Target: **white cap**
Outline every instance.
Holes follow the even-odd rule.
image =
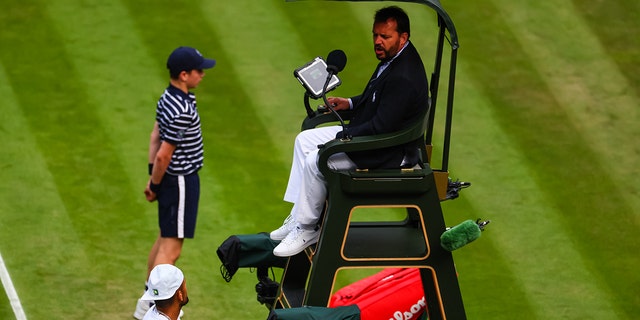
[[[181,270],[174,266],[169,264],[161,264],[154,267],[151,272],[148,281],[148,289],[141,298],[143,300],[165,300],[173,297],[178,288],[181,286],[184,280],[184,276]]]

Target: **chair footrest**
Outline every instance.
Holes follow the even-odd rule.
[[[368,223],[362,224],[352,223],[347,234],[343,255],[348,259],[380,258],[385,259],[408,259],[423,258],[427,256],[428,250],[422,229],[408,225],[390,224],[376,224]]]

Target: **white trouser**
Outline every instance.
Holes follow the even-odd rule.
[[[287,188],[283,199],[294,204],[291,214],[295,221],[306,229],[313,229],[317,223],[322,212],[327,194],[327,188],[325,178],[319,170],[317,161],[318,145],[326,143],[335,138],[336,134],[342,130],[342,126],[329,126],[305,130],[298,134],[295,140],[292,164]],[[355,169],[356,165],[343,153],[338,153],[328,158],[328,167],[333,170],[348,170]]]

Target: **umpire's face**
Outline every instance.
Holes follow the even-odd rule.
[[[408,33],[399,34],[397,30],[397,21],[391,18],[384,22],[374,23],[373,30],[373,34],[374,50],[377,58],[382,61],[386,61],[394,57],[404,45],[408,39]]]

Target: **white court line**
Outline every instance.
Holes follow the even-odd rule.
[[[5,290],[17,320],[25,320],[27,319],[23,309],[16,291],[14,287],[3,259],[0,253],[0,278]]]

